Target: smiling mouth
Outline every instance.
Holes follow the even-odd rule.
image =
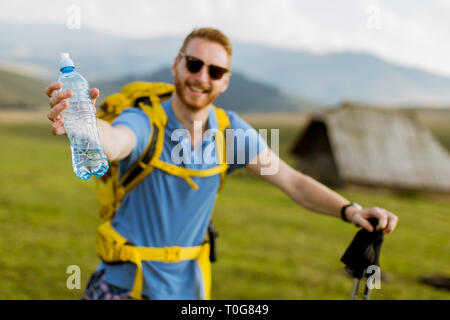
[[[205,94],[209,93],[209,90],[204,89],[189,85],[188,83],[187,86],[191,91],[195,92],[193,93],[201,94]]]

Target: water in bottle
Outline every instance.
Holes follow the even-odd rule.
[[[109,166],[106,155],[100,142],[96,119],[96,110],[90,98],[88,83],[84,77],[75,70],[73,62],[70,58],[68,53],[61,53],[60,68],[61,74],[58,81],[62,82],[63,86],[61,90],[66,90],[71,89],[73,92],[73,96],[67,99],[69,104],[62,112],[62,118],[65,129],[70,142],[72,153],[72,163],[74,172],[76,176],[84,180],[88,180],[93,175],[100,177],[104,175],[108,170]]]

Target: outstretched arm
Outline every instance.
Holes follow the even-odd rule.
[[[340,217],[340,212],[342,207],[350,202],[324,185],[310,177],[292,168],[268,148],[252,160],[245,168],[281,189],[296,202],[300,205],[312,211],[338,217]],[[346,216],[348,220],[357,226],[360,226],[370,232],[374,230],[367,218],[375,217],[379,222],[376,230],[383,230],[384,235],[391,232],[395,229],[398,220],[397,216],[384,209],[373,207],[360,210],[352,206],[347,208],[346,212]],[[273,170],[264,170],[271,167]],[[268,174],[263,173],[266,171]]]
[[[111,126],[108,122],[97,118],[97,123],[99,131],[100,140],[107,156],[110,161],[116,160],[120,160],[126,158],[132,151],[136,144],[136,137],[133,131],[126,126],[122,125]]]

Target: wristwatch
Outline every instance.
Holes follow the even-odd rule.
[[[362,209],[362,206],[357,203],[353,202],[350,203],[345,205],[341,208],[341,216],[344,221],[349,222],[351,222],[347,219],[346,214],[346,209],[351,206],[352,206],[360,210]]]

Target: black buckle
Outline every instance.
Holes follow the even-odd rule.
[[[209,257],[211,262],[216,262],[217,258],[216,238],[219,236],[219,235],[213,224],[212,220],[211,220],[208,227],[208,231],[210,246],[210,255]]]

